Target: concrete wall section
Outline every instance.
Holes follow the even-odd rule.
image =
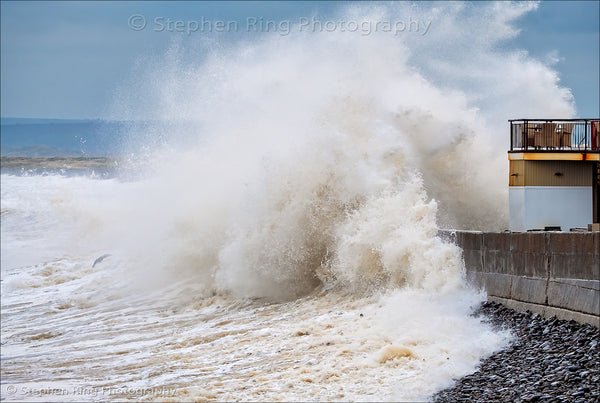
[[[440,230],[440,236],[455,243],[463,249],[463,256],[467,272],[467,277],[474,285],[485,288],[490,299],[495,298],[514,302],[515,306],[529,306],[525,309],[533,310],[542,314],[552,314],[565,319],[579,318],[600,327],[600,232],[575,233],[561,232],[523,232],[486,233],[471,231],[458,231]]]
[[[600,315],[600,301],[599,292],[600,282],[595,280],[583,280],[578,284],[570,282],[571,279],[551,279],[548,285],[547,294],[547,304],[553,306],[562,308],[596,315]]]
[[[566,278],[577,279],[600,280],[600,232],[594,232],[592,233],[546,233],[549,240],[550,278]]]

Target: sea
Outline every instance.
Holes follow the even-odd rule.
[[[118,90],[110,118],[84,121],[2,119],[1,226],[1,399],[8,401],[421,401],[477,369],[479,361],[509,345],[512,336],[473,313],[487,296],[467,280],[461,249],[438,234],[439,229],[503,230],[507,221],[506,119],[543,108],[526,97],[534,95],[545,102],[543,109],[572,115],[573,103],[547,67],[519,51],[496,46],[516,29],[514,18],[537,7],[502,3],[477,9],[436,3],[434,9],[403,3],[381,6],[353,5],[340,16],[371,21],[410,16],[432,22],[427,35],[331,31],[265,34],[255,41],[176,44],[163,56],[137,63],[139,70]],[[465,42],[465,27],[471,32],[486,32]]]

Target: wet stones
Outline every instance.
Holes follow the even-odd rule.
[[[496,353],[481,363],[476,372],[456,381],[455,385],[432,396],[432,400],[440,402],[453,401],[515,401],[519,402],[570,401],[577,402],[600,401],[600,330],[591,325],[561,320],[555,318],[545,319],[536,313],[522,313],[516,312],[496,303],[485,302],[474,315],[482,315],[497,329],[510,329],[515,336],[513,343],[505,349]]]

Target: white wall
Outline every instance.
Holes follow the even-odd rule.
[[[523,187],[511,186],[509,189],[510,231],[525,231],[531,229],[543,229],[548,226],[560,226],[563,231],[567,231],[571,228],[582,227],[586,228],[593,221],[592,187],[560,186],[556,187],[548,186],[527,186]]]

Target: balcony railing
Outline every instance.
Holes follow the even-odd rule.
[[[509,120],[510,126],[510,151],[559,151],[596,152],[600,151],[600,119],[522,119],[518,120]]]

